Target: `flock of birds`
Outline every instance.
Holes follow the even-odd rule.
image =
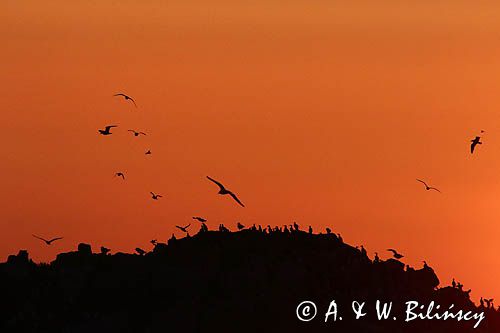
[[[228,195],[238,204],[243,207],[245,207],[235,193],[227,189],[223,184],[207,175],[207,179],[217,185],[219,189],[218,195]],[[481,136],[475,136],[475,138],[471,140],[470,153],[473,154],[477,145],[482,145]],[[111,129],[119,126],[116,125],[107,125],[103,129],[99,129],[98,133],[104,136],[112,135]],[[123,97],[125,101],[130,101],[137,109],[137,105],[134,99],[129,95],[122,93],[113,94],[114,97]],[[50,245],[54,242],[63,239],[63,237],[56,237],[48,240],[38,236],[34,235],[32,236],[42,241],[47,245]],[[427,191],[432,190],[441,193],[439,189],[433,186],[428,185],[424,180],[416,179],[418,182],[422,183]],[[136,137],[148,135],[144,132],[133,129],[128,129],[127,131],[132,133]],[[404,256],[393,249],[387,249],[387,251],[392,252],[394,258],[399,260],[404,257]],[[188,224],[184,226],[177,226],[175,227],[185,233],[188,233],[188,229],[192,224]],[[163,196],[153,192],[150,192],[152,200],[159,200]],[[192,218],[204,224],[207,220],[206,219],[198,216]],[[125,180],[125,174],[122,172],[116,172],[114,177],[119,177]],[[237,224],[238,230],[244,229],[244,225],[238,222]],[[147,150],[144,154],[149,155],[152,154],[151,150]],[[484,129],[479,132],[484,133]],[[326,231],[330,231],[328,227]]]
[[[236,203],[243,207],[245,207],[241,200],[237,197],[235,193],[227,189],[223,184],[216,180],[208,176],[207,175],[207,179],[212,182],[218,186],[219,190],[218,194],[223,195],[228,195],[234,199]],[[104,136],[108,136],[113,134],[111,130],[118,127],[117,125],[107,125],[102,129],[98,129],[98,133]],[[48,240],[42,237],[35,235],[31,235],[34,237],[42,241],[47,245],[52,245],[53,242],[63,239],[63,237],[56,237]],[[137,104],[135,100],[130,96],[126,94],[122,93],[118,93],[113,95],[115,97],[123,97],[125,101],[130,101],[137,109]],[[145,132],[133,129],[128,129],[127,131],[132,133],[133,136],[138,137],[142,135],[144,136],[148,135]],[[150,192],[152,200],[159,200],[163,196],[153,192]],[[189,228],[191,224],[184,226],[175,226],[180,230],[187,233]],[[115,177],[123,178],[121,180],[126,180],[125,174],[120,171],[115,173]],[[206,222],[207,220],[201,217],[193,217],[193,219],[198,221],[202,223]],[[152,154],[151,150],[147,150],[144,155],[150,155]]]

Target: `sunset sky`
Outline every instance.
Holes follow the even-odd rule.
[[[473,297],[486,296],[500,298],[500,55],[500,4],[496,1],[415,1],[253,0],[235,1],[179,0],[161,1],[5,0],[0,3],[0,104],[2,112],[0,180],[0,261],[23,248],[37,261],[50,261],[61,251],[74,250],[79,242],[88,242],[96,252],[101,245],[128,253],[138,246],[150,250],[149,240],[183,236],[174,226],[192,223],[192,235],[200,226],[191,216],[207,217],[210,230],[222,223],[234,231],[238,220],[243,224],[282,225],[297,221],[304,230],[309,224],[318,232],[329,226],[351,245],[364,245],[371,258],[376,250],[382,258],[389,258],[388,246],[406,255],[404,261],[420,269],[423,259],[436,269],[443,285],[455,278],[473,291]],[[205,178],[208,174],[236,192],[246,207],[240,207],[228,197],[217,195],[217,187]],[[483,129],[487,131],[473,156],[469,151],[470,140]],[[30,235],[65,237],[49,248]],[[138,108],[124,100],[111,96],[120,91],[135,97]],[[118,125],[111,136],[99,136],[96,130],[112,124]],[[426,190],[415,179],[420,178],[441,189],[442,194]],[[133,137],[126,129],[147,131],[147,137]],[[112,176],[118,170],[126,173],[126,182]],[[158,202],[151,199],[150,191],[164,195]],[[152,156],[143,155],[150,148]]]

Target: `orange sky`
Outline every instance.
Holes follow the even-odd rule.
[[[185,0],[67,1],[1,1],[0,104],[2,110],[0,191],[0,257],[5,257],[23,247],[37,260],[52,260],[57,252],[75,249],[78,242],[90,242],[96,251],[102,244],[116,251],[131,251],[137,246],[149,249],[151,239],[165,240],[175,231],[174,225],[192,223],[191,215],[206,216],[212,229],[222,223],[235,230],[235,220],[247,224],[288,224],[295,220],[302,226],[322,230],[329,225],[352,245],[364,244],[372,257],[374,250],[387,258],[386,247],[394,247],[406,255],[406,262],[419,267],[423,259],[436,269],[443,283],[454,277],[473,290],[473,296],[500,296],[500,266],[498,238],[500,231],[500,119],[498,87],[500,72],[500,4],[490,1],[353,1],[225,1]],[[217,188],[205,179],[206,174],[220,180],[238,194],[247,207],[239,207],[227,197],[216,196]],[[487,131],[476,155],[469,155],[469,140],[483,129]],[[64,240],[48,248],[30,236],[34,233],[47,237],[64,235]],[[140,106],[137,110],[123,100],[111,97],[116,92],[130,93]],[[100,137],[96,130],[110,123],[119,125],[112,136]],[[414,178],[426,179],[444,193],[426,192]],[[130,128],[145,130],[150,136],[135,138],[125,131]],[[126,172],[126,183],[112,177],[115,171]],[[150,190],[165,195],[157,202],[150,199]],[[146,149],[154,151],[152,157],[143,156]]]

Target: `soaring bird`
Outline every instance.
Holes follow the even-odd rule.
[[[208,179],[213,182],[219,186],[220,190],[218,193],[218,194],[223,195],[229,194],[235,201],[243,207],[245,207],[243,204],[237,197],[234,193],[228,190],[219,182],[208,176],[207,177]]]
[[[175,225],[177,226],[175,227],[186,233],[188,232],[187,229],[191,224],[189,224],[185,226],[184,227]]]
[[[137,109],[137,106],[133,98],[125,94],[121,93],[118,93],[112,96],[120,96],[124,97],[125,100],[129,100],[132,101],[132,102]]]
[[[110,126],[106,126],[104,130],[98,130],[98,132],[102,135],[111,135],[112,133],[110,131],[111,128],[118,127],[115,125],[108,125]]]
[[[472,141],[471,139],[471,154],[473,153],[476,146],[476,145],[481,144],[483,143],[479,141],[481,140],[480,136],[476,136]]]
[[[207,220],[201,217],[191,217],[195,220],[197,220],[202,223],[206,222]]]
[[[145,155],[151,155],[152,154],[151,150],[147,150],[145,153]]]
[[[43,241],[48,245],[49,245],[53,244],[51,243],[58,240],[63,239],[63,237],[59,237],[48,240],[45,239],[37,236],[35,235],[31,235],[34,237]]]
[[[238,221],[237,226],[238,230],[241,230],[245,228],[245,226],[239,222]]]
[[[150,192],[152,196],[152,199],[157,200],[159,200],[157,199],[162,197],[163,196],[153,193],[154,192]]]
[[[393,257],[397,259],[400,259],[404,257],[404,256],[396,251],[397,250],[391,249],[387,249],[387,251],[393,252]]]
[[[128,131],[133,133],[133,135],[137,137],[137,136],[142,135],[146,135],[146,133],[139,131],[137,131],[130,129]]]
[[[124,173],[120,172],[116,172],[115,175],[115,177],[122,177],[123,180],[125,180],[125,178]]]
[[[425,186],[426,190],[434,190],[441,193],[442,192],[438,189],[434,187],[428,186],[427,183],[419,179],[415,179],[419,182],[423,183]]]

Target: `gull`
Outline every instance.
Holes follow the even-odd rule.
[[[115,177],[122,177],[123,180],[125,180],[125,178],[124,173],[120,172],[116,172],[115,175]]]
[[[392,249],[387,249],[387,251],[393,252],[393,254],[394,258],[399,259],[403,258],[404,257],[403,255],[398,253],[396,250]]]
[[[191,217],[195,220],[199,220],[198,221],[203,223],[207,221],[207,220],[201,217]]]
[[[426,190],[434,190],[441,193],[442,192],[438,189],[434,187],[428,186],[427,183],[419,179],[415,179],[419,182],[423,183],[425,186]]]
[[[240,222],[237,223],[237,227],[240,231],[241,230],[245,228],[244,224],[243,226]]]
[[[245,207],[242,203],[237,197],[234,193],[228,190],[219,182],[212,178],[208,176],[207,177],[208,179],[213,182],[219,186],[220,190],[218,193],[218,194],[223,195],[229,194],[235,201],[243,207]]]
[[[152,155],[151,150],[147,150],[145,153],[145,155],[151,155],[151,153]]]
[[[163,196],[153,193],[154,192],[150,192],[152,196],[152,199],[157,200],[159,200],[157,199],[162,197]]]
[[[186,233],[188,233],[187,228],[192,224],[189,224],[185,226],[184,227],[175,225],[177,226],[175,227]]]
[[[136,131],[131,129],[127,130],[130,132],[133,132],[133,135],[137,137],[137,136],[142,135],[146,135],[146,133],[138,131]]]
[[[115,125],[110,125],[106,126],[104,130],[98,130],[98,132],[102,135],[111,135],[112,133],[110,131],[111,128],[118,127]]]
[[[51,245],[51,243],[58,240],[63,239],[63,237],[59,237],[48,240],[45,239],[37,236],[35,235],[31,235],[34,237],[43,241],[48,245]]]
[[[473,153],[476,146],[476,145],[481,144],[483,143],[481,142],[480,141],[480,136],[476,136],[472,141],[471,139],[471,154]]]
[[[112,96],[120,96],[124,97],[125,100],[129,100],[132,101],[132,102],[137,109],[137,106],[133,98],[125,94],[121,93],[118,93]]]

